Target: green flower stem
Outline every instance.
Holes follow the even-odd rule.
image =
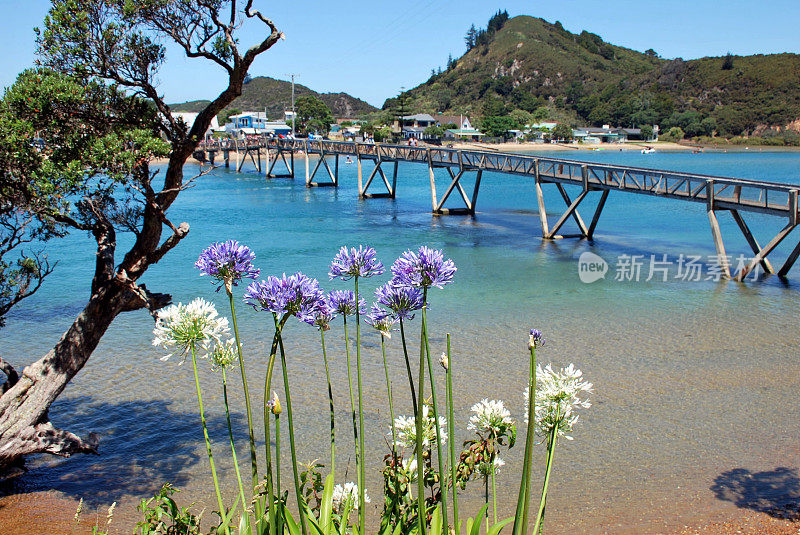
[[[275,471],[276,469],[276,492],[279,510],[284,508],[282,496],[280,469],[280,447],[281,443],[280,436],[280,416],[275,413],[275,420],[276,464]],[[282,513],[277,515],[278,522],[277,533],[282,533],[282,521],[283,517]],[[301,511],[301,516],[303,516],[302,509]]]
[[[396,496],[399,492],[397,473],[398,461],[396,450],[397,439],[395,425],[395,418],[393,406],[393,402],[392,387],[388,370],[388,365],[386,356],[385,341],[383,334],[381,334],[381,345],[387,390],[390,414],[390,421],[392,436],[392,455],[393,467],[392,472],[394,480],[394,488]],[[394,514],[396,503],[393,502],[390,517]]]
[[[363,406],[362,373],[361,362],[360,327],[360,315],[358,303],[359,302],[358,277],[354,278],[356,314],[357,383],[358,393],[359,415],[359,453],[361,460],[359,467],[359,502],[360,506],[358,512],[359,518],[358,529],[359,533],[365,533],[366,526],[365,485],[366,472],[364,459],[365,449]]]
[[[433,409],[434,425],[436,440],[437,458],[440,475],[440,482],[443,480],[447,470],[444,454],[442,447],[441,434],[439,423],[439,417],[437,395],[435,381],[435,377],[430,350],[427,326],[426,307],[423,307],[422,311],[425,347],[431,390]],[[442,518],[445,533],[449,531],[447,504],[447,484],[440,484],[440,498]]]
[[[278,349],[279,333],[285,323],[287,317],[282,318],[280,322],[277,320],[277,316],[273,314],[275,324],[275,333],[273,337],[268,363],[268,367],[265,381],[263,405],[264,415],[265,441],[266,463],[267,471],[266,480],[270,533],[275,533],[276,517],[273,481],[271,450],[270,410],[266,403],[270,397],[270,393],[275,361]]]
[[[335,421],[334,402],[332,390],[332,386],[327,358],[324,334],[324,329],[320,327],[321,342],[326,375],[329,399],[331,438],[331,473],[335,475]]]
[[[404,322],[402,318],[399,318],[401,337],[407,372],[409,381],[413,410],[413,411],[416,416],[418,409],[414,383],[406,341],[404,329]]]
[[[251,403],[243,358],[242,353],[234,302],[232,292],[228,291],[233,326],[238,355],[239,365],[241,373],[246,409],[248,425],[252,476],[253,492],[259,483],[253,421]]]
[[[553,463],[555,454],[555,449],[557,441],[557,434],[558,430],[557,426],[554,426],[549,433],[546,466],[545,476],[540,504],[534,528],[533,535],[538,535],[543,524],[548,488]]]
[[[244,516],[247,516],[249,525],[249,514],[247,511],[247,501],[245,496],[243,484],[239,467],[232,428],[227,390],[227,381],[225,367],[221,367],[223,387],[223,394],[226,416],[233,463],[235,468],[242,506]]]
[[[485,516],[486,530],[488,534],[490,524],[489,523],[489,516],[488,512],[489,500],[489,474],[484,474],[484,492],[485,504],[487,511]]]
[[[493,515],[493,523],[496,524],[498,523],[497,516],[497,509],[496,486],[496,473],[494,462],[494,455],[492,455],[492,461],[490,466],[491,472],[492,497]],[[487,522],[488,520],[488,513],[487,515]]]
[[[424,312],[426,307],[426,303],[427,289],[425,289],[423,303],[423,317],[421,329],[418,383],[419,389],[415,411],[415,423],[417,470],[417,488],[418,492],[417,501],[417,505],[418,535],[426,535],[426,514],[424,488],[424,469],[423,446],[423,426],[424,408],[423,410],[424,396],[425,362],[425,339],[426,333]]]
[[[392,387],[389,375],[386,354],[384,335],[381,335],[381,345],[387,390],[390,414],[392,435],[393,443],[392,447],[393,455],[395,454],[397,441],[396,431],[394,424],[395,417],[393,407],[393,400]]]
[[[287,366],[284,347],[280,328],[277,333],[280,351],[284,388],[286,399],[286,406],[288,425],[291,456],[294,481],[298,508],[302,531],[303,535],[307,535],[306,516],[306,507],[302,496],[297,466],[297,460],[295,439],[294,434],[292,405],[290,391]],[[276,318],[276,328],[278,326]]]
[[[448,417],[448,432],[450,436],[450,461],[453,499],[454,526],[457,534],[459,531],[459,520],[457,490],[457,468],[456,461],[455,440],[453,395],[452,388],[452,370],[453,362],[451,352],[450,339],[450,335],[448,332],[446,336],[447,344],[447,349],[448,365],[446,371],[446,398]]]
[[[533,448],[535,439],[535,403],[536,381],[536,363],[535,348],[530,346],[529,373],[529,384],[528,423],[524,453],[523,468],[513,528],[512,535],[521,535],[527,533],[527,523],[530,498],[530,481],[533,452]]]
[[[351,364],[348,334],[346,316],[343,316],[344,326],[344,335],[346,346],[346,359],[348,379],[349,393],[351,408],[351,414],[354,436],[354,446],[355,450],[357,479],[361,476],[357,475],[360,473],[358,469],[360,465],[359,446],[359,433],[358,431],[355,400],[353,390],[353,386],[351,368]]]
[[[223,517],[226,513],[223,502],[212,452],[211,443],[208,432],[198,374],[195,345],[192,342],[191,347],[192,362],[196,389],[198,399],[199,409],[205,442],[207,453],[209,459],[214,487],[218,503],[220,517]],[[225,532],[230,533],[229,527],[225,526]]]

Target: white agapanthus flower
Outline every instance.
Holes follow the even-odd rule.
[[[169,350],[177,349],[184,358],[193,345],[207,351],[212,343],[220,344],[229,331],[228,320],[219,316],[214,305],[201,298],[196,298],[186,306],[180,303],[166,307],[158,312],[154,333],[153,345]],[[171,352],[160,360],[166,360],[173,356]]]
[[[495,457],[493,464],[494,466],[494,470],[495,474],[499,473],[500,468],[506,465],[505,461],[499,457]],[[483,475],[490,475],[489,462],[482,462],[478,467],[479,472]]]
[[[397,432],[397,441],[396,446],[399,448],[407,448],[412,450],[416,448],[416,421],[414,416],[410,417],[400,416],[394,419],[394,425]],[[423,436],[422,438],[423,446],[428,446],[436,440],[436,433],[432,408],[428,405],[423,405],[422,409],[423,419]],[[446,430],[447,424],[446,418],[440,416],[438,424],[439,428],[439,433],[442,445],[446,444],[447,436]]]
[[[238,353],[235,339],[230,338],[220,343],[215,344],[211,351],[209,353],[213,369],[227,368],[237,361],[238,357]]]
[[[475,413],[470,417],[467,429],[478,433],[498,435],[509,426],[514,424],[509,411],[501,400],[492,400],[484,399],[472,406],[471,410]]]
[[[342,485],[338,484],[334,486],[332,496],[332,511],[338,514],[342,514],[345,509],[348,505],[350,510],[358,510],[360,505],[359,502],[359,490],[357,484],[349,482]],[[365,503],[371,503],[369,496],[365,493],[364,499]]]
[[[541,436],[546,437],[553,429],[557,429],[558,436],[563,436],[569,440],[573,438],[566,433],[571,432],[579,417],[575,411],[579,408],[588,408],[592,406],[588,400],[580,398],[583,393],[592,393],[593,384],[583,380],[582,372],[571,364],[567,367],[554,371],[549,363],[545,368],[537,367],[536,383],[537,383],[534,412],[537,430]],[[529,404],[529,393],[527,388],[524,394],[525,398],[526,414],[525,421],[528,422],[527,411]]]

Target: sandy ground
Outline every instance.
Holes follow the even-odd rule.
[[[678,151],[683,152],[697,150],[697,148],[675,143],[663,142],[646,143],[640,142],[589,144],[565,144],[543,143],[525,143],[511,142],[495,144],[468,142],[458,142],[452,144],[454,148],[468,150],[484,150],[506,152],[518,152],[522,151],[541,152],[560,152],[564,153],[593,150],[614,152],[621,151],[640,151],[646,147],[652,147],[659,151]]]
[[[75,513],[79,502],[52,492],[36,492],[27,494],[19,494],[0,498],[0,531],[5,535],[51,534],[80,535],[89,534],[96,523],[104,529],[106,523],[106,510],[83,510],[79,525],[75,520]],[[800,516],[797,509],[778,511],[772,511],[768,514],[745,509],[736,509],[729,518],[722,520],[710,520],[703,517],[702,512],[698,512],[698,521],[677,531],[666,529],[661,531],[656,523],[647,527],[645,533],[672,535],[729,535],[734,534],[757,535],[800,535]],[[598,526],[600,533],[631,535],[644,532],[639,528],[624,528],[614,527],[604,531],[602,526]],[[118,521],[112,521],[110,533],[115,534],[133,532],[133,526],[124,526]],[[608,525],[613,524],[614,519],[608,519]]]

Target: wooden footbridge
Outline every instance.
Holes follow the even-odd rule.
[[[724,276],[731,278],[730,261],[725,249],[717,214],[721,212],[729,212],[755,255],[750,263],[735,274],[735,279],[741,280],[760,264],[767,273],[776,273],[767,257],[798,225],[798,193],[800,186],[764,181],[720,177],[688,173],[620,166],[489,151],[328,141],[260,138],[246,142],[229,141],[227,146],[200,145],[197,156],[213,162],[216,154],[221,152],[228,166],[231,155],[235,155],[239,171],[249,157],[257,169],[268,177],[295,177],[295,154],[303,154],[305,162],[305,182],[308,187],[326,186],[337,187],[339,183],[339,158],[344,157],[357,164],[359,198],[396,197],[399,162],[419,163],[428,166],[433,214],[475,214],[482,174],[486,171],[529,177],[536,193],[543,239],[574,237],[592,239],[608,196],[613,190],[705,204],[717,254]],[[757,241],[743,217],[742,212],[762,213],[786,220],[785,225],[764,247]],[[553,183],[567,208],[551,226],[547,218],[542,184]],[[588,225],[577,210],[591,196],[599,197]],[[776,274],[784,278],[800,255],[799,242]],[[437,197],[436,169],[444,169],[449,184],[442,195]],[[454,192],[463,200],[463,207],[445,209],[444,205]],[[570,218],[577,226],[579,233],[570,235],[558,234]],[[466,191],[460,180],[470,173],[475,175],[472,191]],[[576,186],[580,188],[576,196],[572,198],[564,186]],[[382,183],[386,191],[369,193],[371,186]],[[280,160],[284,173],[273,174]],[[318,156],[312,168],[310,154]],[[262,152],[266,160],[264,172],[261,160]],[[325,177],[324,181],[315,180],[318,173]],[[367,176],[366,168],[372,168]]]

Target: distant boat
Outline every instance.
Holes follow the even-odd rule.
[[[657,151],[655,149],[651,147],[648,147],[641,150],[642,155],[643,154],[653,154]]]

